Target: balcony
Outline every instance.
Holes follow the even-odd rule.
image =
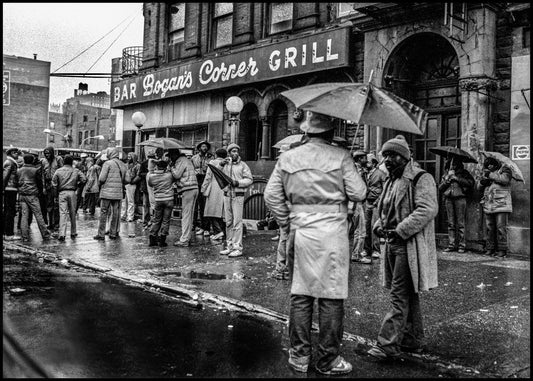
[[[142,65],[143,50],[143,46],[134,46],[123,49],[123,52],[121,62],[121,76],[126,77],[130,76],[137,75]]]

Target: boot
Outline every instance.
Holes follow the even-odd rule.
[[[159,236],[159,246],[161,247],[165,247],[169,245],[165,242],[166,240],[166,235],[163,235]]]
[[[149,246],[157,246],[157,236],[151,235],[149,235]]]

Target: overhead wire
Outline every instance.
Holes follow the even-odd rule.
[[[136,15],[135,15],[125,28],[120,33],[111,43],[97,59],[87,70],[85,74],[87,74],[96,64],[103,56],[113,45],[127,29],[135,19],[138,16]]]
[[[135,19],[137,10],[129,16],[127,17],[108,32],[103,36],[95,42],[85,49],[79,53],[73,58],[52,72],[52,74],[56,72],[70,63],[80,56],[88,50],[99,42],[106,37],[116,29],[122,24],[132,17]]]

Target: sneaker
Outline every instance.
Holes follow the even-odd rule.
[[[361,260],[361,259],[360,255],[354,252],[352,252],[350,259],[353,262],[360,262]]]
[[[203,236],[208,237],[212,234],[207,230],[206,229],[203,233]]]
[[[365,257],[369,257],[369,256],[366,251],[362,251],[360,254],[360,257],[364,258]]]
[[[195,232],[196,235],[200,235],[204,233],[204,230],[200,228],[198,228]]]
[[[215,235],[211,235],[210,238],[210,239],[214,240],[218,240],[223,239],[224,235],[221,231],[220,233],[219,233]]]
[[[5,237],[5,241],[10,241],[21,240],[22,238],[22,237],[15,235],[10,235],[12,236],[7,236]]]
[[[109,235],[109,238],[112,240],[116,240],[118,237],[118,235]]]
[[[104,241],[105,239],[106,238],[98,235],[97,235],[93,237],[93,239],[98,240]]]
[[[367,354],[371,356],[380,361],[387,360],[391,359],[398,356],[393,356],[388,354],[381,348],[377,346],[372,346],[367,352]]]
[[[230,246],[227,247],[227,248],[221,251],[220,250],[220,255],[227,255],[233,251],[233,248]]]
[[[467,251],[463,248],[459,248],[458,251],[458,253],[464,253]]]
[[[452,247],[448,247],[442,251],[447,252],[454,252],[455,250],[456,249]]]
[[[366,256],[365,256],[361,258],[359,262],[365,264],[372,264],[372,259],[370,257]]]
[[[281,236],[277,235],[273,237],[270,239],[273,241],[278,241],[280,237]]]
[[[371,257],[375,259],[379,259],[381,255],[380,252],[374,251],[373,250]]]
[[[298,372],[305,373],[307,373],[308,369],[309,361],[309,356],[304,357],[302,358],[298,358],[291,356],[291,350],[289,350],[289,358],[288,363],[291,368]]]
[[[243,254],[242,250],[234,249],[236,250],[231,251],[228,255],[228,257],[238,257],[243,255]]]
[[[352,365],[343,358],[341,356],[337,356],[339,360],[337,365],[331,369],[327,371],[323,371],[316,367],[316,369],[319,373],[327,375],[338,375],[347,374],[351,372],[353,368]]]
[[[190,242],[188,241],[183,241],[179,240],[174,242],[174,246],[177,246],[186,247],[190,246]]]

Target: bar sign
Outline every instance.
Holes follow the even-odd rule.
[[[3,105],[5,106],[10,105],[10,71],[3,70]]]

